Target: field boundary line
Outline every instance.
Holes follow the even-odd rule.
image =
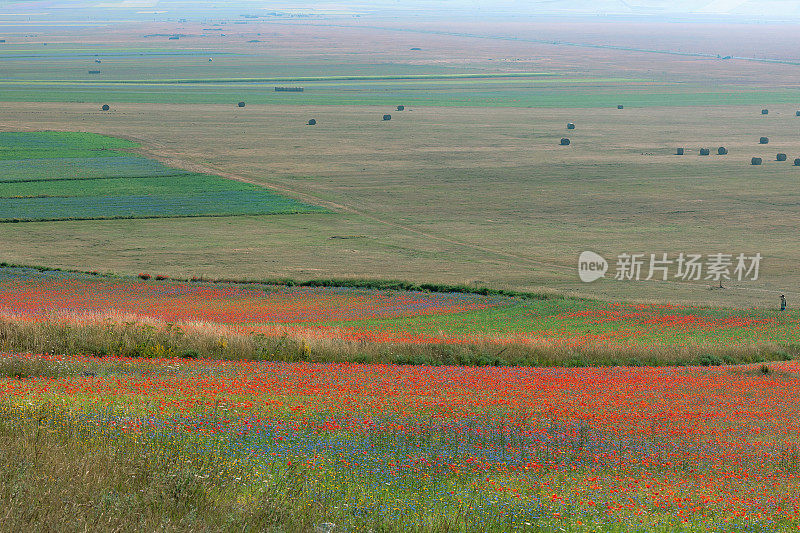
[[[539,260],[459,240],[446,236],[436,235],[420,229],[371,214],[350,205],[323,199],[311,193],[303,192],[292,187],[269,180],[256,180],[207,165],[189,161],[177,154],[162,143],[148,139],[126,137],[143,145],[136,152],[152,157],[167,165],[198,173],[218,175],[224,178],[268,188],[292,196],[301,201],[351,214],[368,219],[383,225],[393,227],[418,236],[452,245],[479,251],[512,263],[538,267],[544,270],[577,275],[577,264],[573,267]],[[640,280],[644,283],[679,285],[705,291],[713,287],[706,282],[694,283],[687,281],[661,280]],[[723,290],[733,290],[779,294],[787,291],[730,286]]]
[[[449,237],[432,234],[409,225],[386,219],[366,212],[350,205],[323,199],[313,194],[299,191],[297,189],[268,180],[256,180],[232,173],[206,165],[191,162],[177,156],[164,145],[148,140],[131,138],[144,145],[160,145],[156,150],[144,149],[143,155],[150,155],[165,164],[178,167],[195,172],[218,175],[225,178],[269,188],[292,196],[302,201],[352,214],[423,237],[452,245],[469,248],[519,263],[552,269],[561,272],[574,272],[573,268],[537,260],[516,254],[504,252],[487,247],[454,239]]]

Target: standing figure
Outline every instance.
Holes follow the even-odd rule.
[[[785,311],[786,309],[786,300],[785,295],[781,294],[780,298],[781,300],[781,311]]]

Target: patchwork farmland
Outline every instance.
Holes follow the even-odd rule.
[[[481,22],[422,9],[409,18],[375,6],[317,12],[256,10],[244,4],[187,6],[160,0],[144,10],[136,1],[93,6],[11,2],[0,16],[0,448],[0,531],[540,532],[790,531],[799,528],[797,395],[800,376],[799,210],[800,100],[796,72],[800,42],[795,24],[640,20],[635,17],[525,19],[481,16]],[[653,276],[644,261],[663,256],[670,268],[684,269],[686,255],[761,258],[742,280],[733,269]],[[575,261],[586,250],[607,262],[604,278],[581,282]],[[642,257],[641,270],[623,271],[614,258]]]
[[[9,165],[11,172],[0,177],[0,222],[16,222],[137,218],[218,216],[311,212],[319,209],[278,195],[253,185],[233,182],[216,176],[201,175],[168,168],[151,160],[130,157],[116,149],[137,147],[135,143],[91,134],[45,132],[41,133],[0,133],[0,159]],[[31,173],[26,170],[29,164],[34,168]]]

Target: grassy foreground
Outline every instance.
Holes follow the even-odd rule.
[[[188,444],[170,449],[156,442],[148,443],[129,437],[114,429],[89,428],[57,406],[44,404],[33,408],[12,409],[7,405],[0,406],[0,464],[4,465],[0,481],[0,503],[5,511],[1,531],[266,531],[279,525],[281,531],[308,531],[310,516],[298,514],[292,498],[302,480],[299,469],[287,468],[271,482],[260,486],[254,505],[242,505],[238,498],[237,484],[224,462],[196,455],[195,465],[188,457],[192,454]]]

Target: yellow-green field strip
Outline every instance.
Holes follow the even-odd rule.
[[[453,74],[445,75],[433,74],[389,75],[347,76],[297,77],[247,78],[176,79],[128,80],[63,80],[64,83],[93,85],[100,84],[145,84],[149,85],[170,84],[242,83],[294,83],[315,82],[348,81],[442,80],[465,79],[535,78],[540,77],[554,77],[558,74],[541,72],[539,73],[507,73],[485,74]],[[50,80],[8,80],[1,83],[8,84],[54,83]],[[647,80],[630,80],[619,77],[619,81],[649,81]]]

